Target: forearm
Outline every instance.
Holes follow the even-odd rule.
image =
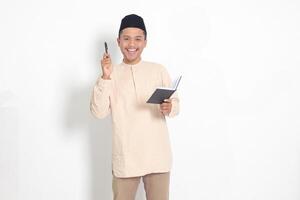
[[[90,102],[90,109],[93,115],[98,118],[103,118],[110,114],[110,98],[112,87],[112,81],[110,80],[106,80],[100,77],[99,77],[93,89]]]

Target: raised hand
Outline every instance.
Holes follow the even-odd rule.
[[[104,53],[103,56],[103,57],[101,61],[102,72],[103,72],[102,78],[105,79],[110,79],[110,76],[112,72],[112,64],[110,56],[108,53]]]

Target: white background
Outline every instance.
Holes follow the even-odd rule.
[[[93,84],[100,73],[99,63],[103,50],[103,42],[108,40],[109,50],[115,63],[122,61],[116,41],[120,20],[127,14],[136,13],[144,18],[148,32],[148,45],[143,54],[143,59],[160,63],[166,66],[172,76],[184,75],[178,91],[181,99],[181,112],[178,117],[168,120],[174,156],[170,194],[170,200],[300,200],[300,194],[300,63],[300,2],[295,0],[263,0],[245,1],[199,0],[179,2],[173,1],[147,1],[33,0],[1,0],[0,6],[0,200],[111,200],[111,117],[101,120],[94,119],[89,112],[89,100]],[[137,200],[144,199],[140,185]]]

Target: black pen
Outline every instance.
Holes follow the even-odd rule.
[[[108,47],[106,42],[104,42],[105,49],[105,53],[108,54]]]

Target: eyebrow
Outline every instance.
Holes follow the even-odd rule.
[[[141,35],[137,35],[139,36],[135,36],[132,38],[142,38],[144,36]],[[127,37],[131,38],[131,36],[127,35],[123,35],[123,37]]]

